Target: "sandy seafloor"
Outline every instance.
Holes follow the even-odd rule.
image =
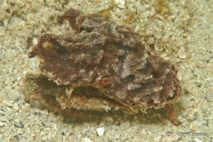
[[[213,141],[213,15],[213,0],[172,0],[168,1],[164,0],[140,0],[119,0],[106,0],[102,1],[96,0],[39,0],[35,1],[31,0],[1,0],[0,3],[0,142],[12,141],[31,142],[31,141],[44,142],[52,141],[59,142],[103,142],[107,141],[118,142],[124,141],[129,142],[150,141],[154,142],[163,141],[161,142],[178,141],[209,142]],[[182,109],[178,118],[183,123],[179,127],[172,125],[168,119],[161,122],[146,123],[143,119],[127,117],[117,120],[110,117],[104,118],[98,122],[84,122],[76,124],[75,122],[65,123],[63,116],[54,114],[46,109],[42,110],[38,108],[33,107],[24,99],[25,93],[23,81],[27,73],[39,73],[39,59],[29,59],[27,55],[32,48],[38,41],[41,35],[47,33],[61,34],[70,30],[67,23],[62,26],[56,24],[55,17],[71,7],[82,10],[87,13],[94,13],[108,10],[109,19],[121,25],[125,24],[141,34],[141,40],[146,47],[151,49],[153,53],[157,54],[173,63],[178,71],[178,78],[180,79],[182,87],[182,94],[178,101],[181,105]],[[102,137],[97,134],[97,128],[104,128],[104,133]],[[159,3],[164,1],[164,5]]]

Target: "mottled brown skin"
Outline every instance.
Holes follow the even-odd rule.
[[[173,65],[170,63],[157,56],[151,55],[149,51],[142,45],[138,34],[133,32],[132,30],[125,26],[119,26],[114,23],[107,20],[106,18],[99,14],[84,15],[81,11],[70,8],[64,15],[58,17],[57,21],[61,25],[66,19],[69,23],[70,27],[74,30],[74,34],[70,35],[60,35],[46,34],[41,37],[37,46],[35,46],[30,54],[30,58],[37,56],[40,60],[40,67],[42,74],[60,86],[70,86],[74,89],[80,87],[91,88],[95,89],[97,93],[89,93],[85,95],[81,94],[81,98],[76,94],[62,92],[61,95],[56,96],[56,101],[65,109],[72,108],[71,102],[74,96],[78,97],[81,101],[85,100],[89,97],[98,101],[102,99],[106,100],[110,108],[116,110],[121,109],[130,113],[136,113],[141,110],[144,111],[148,108],[153,107],[157,109],[164,107],[168,104],[174,102],[181,92],[181,87],[176,75],[176,71]],[[62,100],[59,96],[67,97],[66,99]],[[93,109],[92,107],[88,107],[88,110]],[[69,99],[68,103],[64,101]]]

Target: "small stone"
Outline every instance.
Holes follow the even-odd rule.
[[[58,131],[57,125],[54,123],[51,124],[51,125],[54,130],[57,131]]]
[[[15,137],[17,141],[20,141],[19,135],[15,135],[14,137]]]
[[[6,126],[5,125],[5,123],[2,123],[0,120],[0,127]]]
[[[181,54],[180,57],[181,59],[185,59],[186,57],[186,55],[185,54]]]
[[[195,142],[202,142],[202,140],[200,140],[197,138],[195,138]]]
[[[171,59],[166,55],[168,54],[164,54],[160,55],[160,57],[166,60],[167,60]]]
[[[115,2],[119,8],[125,8],[125,0],[115,0]]]
[[[7,105],[6,106],[12,107],[13,105],[11,102],[4,100],[3,99],[3,103]]]
[[[5,112],[1,111],[0,110],[0,114],[5,115]]]
[[[24,126],[23,122],[18,122],[20,123],[15,123],[14,126],[20,128],[24,128]]]
[[[58,120],[63,121],[64,121],[64,116],[60,115],[58,115],[57,118]]]
[[[98,136],[103,136],[105,129],[102,127],[96,129]]]
[[[115,135],[114,139],[117,140],[119,139],[120,135]]]
[[[16,103],[13,105],[13,109],[16,111],[20,110],[19,109],[19,107],[17,103]]]
[[[178,141],[180,138],[181,137],[175,134],[177,133],[172,133],[168,132],[167,135],[166,135],[161,138],[161,142],[167,142],[174,141]]]
[[[0,117],[0,121],[5,122],[7,121],[7,118],[5,117]]]
[[[34,46],[35,45],[38,43],[38,39],[37,38],[33,38],[32,42]]]
[[[84,142],[94,142],[92,140],[86,137],[82,140],[84,140]]]

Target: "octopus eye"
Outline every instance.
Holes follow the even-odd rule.
[[[151,73],[152,74],[154,78],[157,78],[161,76],[159,75],[161,75],[159,70],[158,69],[154,69]]]
[[[106,77],[102,79],[101,82],[102,85],[105,86],[110,84],[110,79]]]

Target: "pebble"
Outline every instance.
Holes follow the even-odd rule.
[[[174,141],[178,141],[180,138],[180,136],[179,136],[174,133],[168,133],[168,134],[164,136],[161,138],[161,142],[167,142]]]
[[[195,142],[202,142],[202,140],[200,140],[197,138],[195,138]]]
[[[86,137],[82,140],[85,142],[94,142],[92,140]]]
[[[16,111],[20,110],[19,109],[19,107],[17,103],[16,103],[13,105],[13,109]]]
[[[120,8],[125,8],[125,0],[115,0],[115,2],[118,6]]]
[[[5,122],[7,121],[7,118],[3,117],[0,117],[0,121]]]
[[[0,120],[0,127],[2,127],[6,125],[4,122],[3,124]]]
[[[181,54],[180,57],[182,59],[186,59],[186,55],[185,54]]]
[[[10,107],[12,107],[14,105],[10,102],[5,100],[3,100],[3,103]]]
[[[23,122],[20,121],[20,122],[14,124],[15,127],[20,128],[24,128],[24,126]]]
[[[102,127],[96,129],[98,136],[103,136],[105,129]]]
[[[118,135],[115,135],[114,139],[117,140],[119,139],[120,135],[116,134]]]
[[[4,115],[5,113],[6,112],[0,111],[0,114]]]

